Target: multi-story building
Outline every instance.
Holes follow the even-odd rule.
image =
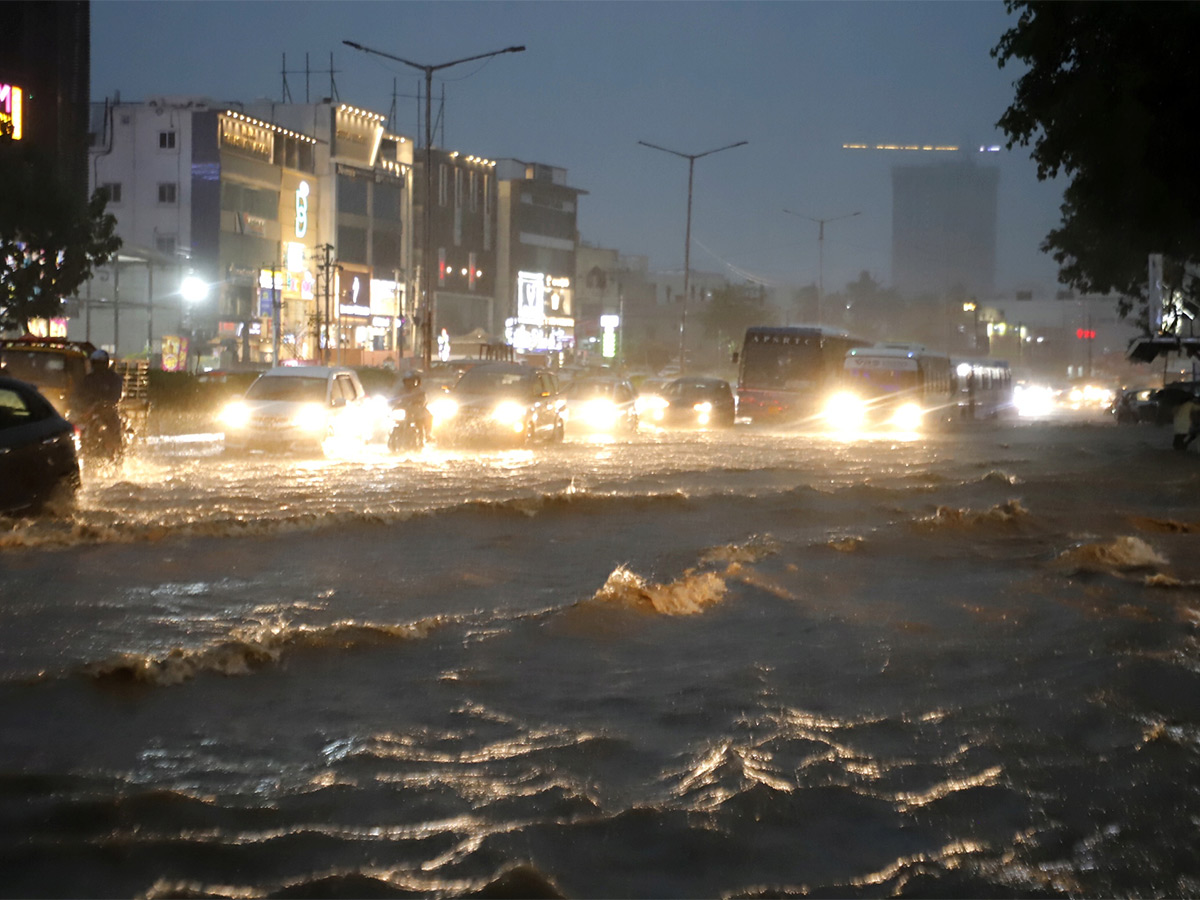
[[[240,104],[220,104],[204,98],[154,98],[143,103],[106,103],[92,150],[94,186],[105,186],[127,251],[121,261],[101,270],[81,294],[81,314],[71,327],[121,354],[159,351],[177,365],[217,365],[340,357],[346,362],[377,362],[400,354],[411,249],[406,223],[411,217],[411,142],[385,132],[382,116],[342,104],[271,105],[246,111]],[[208,287],[200,296],[184,290],[185,280]],[[191,353],[177,352],[185,339]]]
[[[383,115],[328,99],[316,103],[290,104],[263,102],[247,105],[247,113],[315,138],[315,168],[324,194],[312,221],[321,237],[311,261],[318,287],[312,317],[323,322],[321,343],[326,357],[335,352],[344,363],[369,364],[412,354],[414,335],[413,268],[413,144],[409,138],[387,132]]]
[[[983,298],[993,294],[996,268],[998,167],[979,165],[968,158],[924,165],[899,165],[892,168],[893,210],[892,237],[892,286],[909,299],[925,295],[941,298],[953,292]]]
[[[507,158],[498,162],[495,170],[498,181],[498,222],[496,298],[497,315],[503,318],[505,338],[518,352],[560,358],[575,346],[574,282],[578,241],[577,218],[578,197],[588,192],[566,185],[566,169]]]
[[[417,262],[429,272],[426,284],[432,315],[429,329],[432,340],[431,357],[449,354],[449,339],[471,335],[492,337],[497,333],[496,291],[497,277],[497,190],[496,161],[435,147],[428,152],[431,162],[429,183],[434,202],[426,204],[426,149],[417,150],[414,160],[413,240]],[[429,254],[425,254],[427,227]]]

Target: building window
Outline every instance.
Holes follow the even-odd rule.
[[[439,205],[443,207],[447,205],[447,167],[443,164],[439,164]]]
[[[177,201],[177,185],[174,183],[158,183],[158,202],[161,204],[169,204],[174,205]]]
[[[121,203],[122,196],[121,183],[106,183],[101,185],[101,188],[107,192],[109,203],[115,205]]]
[[[472,212],[476,212],[478,208],[478,184],[477,173],[472,170],[469,175],[469,185],[468,189],[469,199],[469,207]]]
[[[172,130],[159,132],[159,148],[165,150],[172,150],[176,148],[176,132]]]
[[[170,235],[160,234],[155,236],[155,240],[156,250],[163,255],[172,256],[175,254],[176,246],[176,235]]]
[[[455,168],[454,173],[455,199],[455,207],[461,209],[463,205],[462,201],[463,189],[463,170],[459,168]]]
[[[489,176],[485,173],[482,178],[482,186],[484,213],[485,218],[490,215],[491,210],[489,186]]]

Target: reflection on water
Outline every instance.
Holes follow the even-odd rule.
[[[930,440],[853,442],[739,429],[478,453],[432,448],[396,456],[373,447],[344,458],[225,457],[213,441],[162,441],[141,447],[111,476],[88,480],[72,519],[10,522],[0,535],[0,784],[12,839],[0,851],[0,896],[428,896],[804,896],[1192,895],[1199,889],[1192,846],[1200,799],[1189,787],[1199,758],[1200,563],[1193,550],[1195,458],[1170,452],[1154,430],[1038,426],[964,428]]]

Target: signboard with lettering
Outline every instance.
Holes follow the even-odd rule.
[[[24,130],[23,89],[17,86],[0,83],[0,135],[7,136],[14,140],[22,140]]]

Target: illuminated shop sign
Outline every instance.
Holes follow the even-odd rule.
[[[301,181],[295,193],[295,235],[299,238],[305,237],[307,232],[308,218],[308,200],[310,189],[307,181]]]
[[[600,316],[600,324],[602,331],[602,357],[608,359],[614,358],[616,354],[616,333],[620,323],[620,318],[616,315],[607,314]]]
[[[517,314],[516,318],[518,323],[539,327],[544,323],[545,315],[544,303],[545,289],[545,276],[540,273],[532,273],[520,271],[517,277]]]
[[[343,286],[340,293],[339,315],[352,317],[367,318],[371,317],[370,298],[367,279],[363,276],[355,274],[350,277],[348,284],[339,280],[339,284]]]
[[[7,134],[14,140],[22,140],[23,134],[24,119],[23,112],[23,91],[20,87],[0,83],[0,134]]]

